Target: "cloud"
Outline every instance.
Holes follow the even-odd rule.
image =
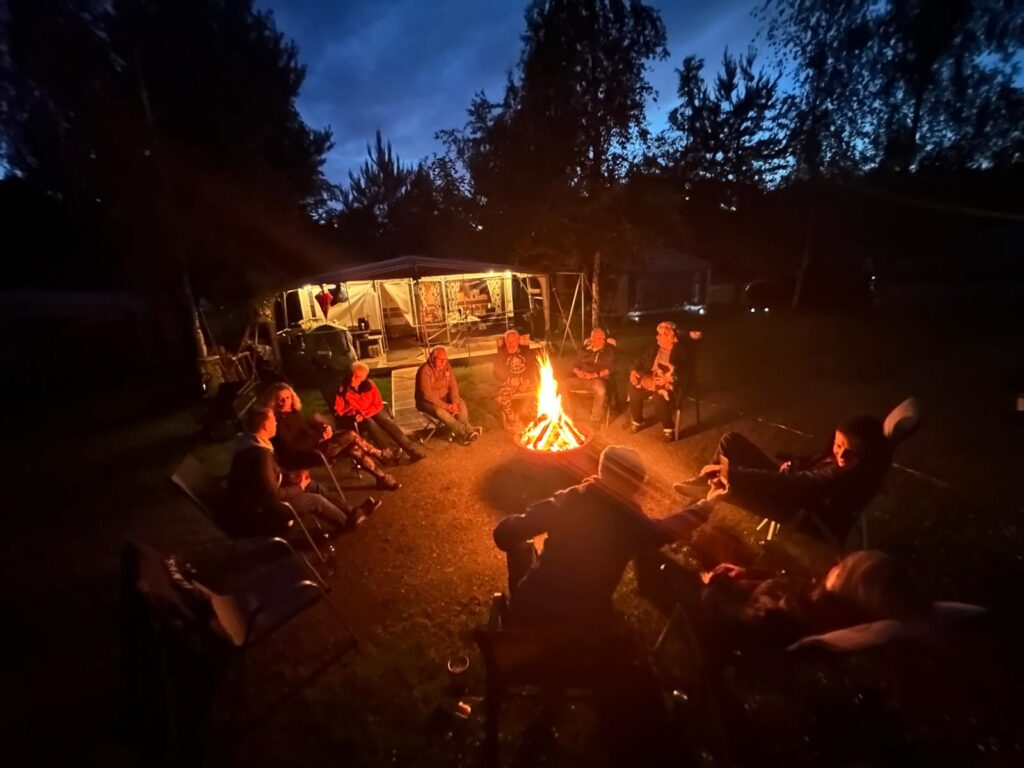
[[[404,162],[413,162],[441,149],[433,137],[438,129],[463,125],[471,96],[482,89],[496,99],[503,90],[506,73],[519,59],[525,2],[518,0],[436,0],[427,3],[422,0],[259,0],[259,7],[273,11],[278,28],[297,43],[308,74],[298,101],[301,114],[313,128],[332,127],[336,144],[324,167],[329,178],[342,183],[365,159],[366,145],[379,127]],[[705,56],[712,67],[720,58],[724,45],[743,51],[755,28],[749,14],[754,0],[720,0],[714,4],[698,0],[648,0],[661,11],[667,27],[671,60],[657,63],[650,78],[662,97],[651,109],[652,123],[662,122],[675,88],[674,70],[688,53]]]

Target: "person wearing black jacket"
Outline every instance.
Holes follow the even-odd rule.
[[[499,384],[497,399],[500,408],[505,429],[513,431],[517,429],[514,401],[517,395],[526,395],[529,402],[535,395],[539,379],[538,359],[532,349],[521,344],[520,334],[514,330],[508,330],[505,335],[493,365],[493,373]],[[531,408],[535,409],[535,401]]]
[[[591,420],[596,423],[603,418],[606,405],[610,400],[613,405],[618,402],[615,393],[614,376],[616,365],[616,351],[614,346],[608,342],[607,335],[602,327],[594,327],[589,338],[577,355],[572,371],[577,380],[573,385],[581,389],[588,389],[594,393],[591,415]]]
[[[290,522],[289,514],[280,508],[280,502],[288,502],[300,513],[314,515],[329,523],[338,531],[358,526],[380,504],[370,496],[361,506],[353,507],[342,497],[330,493],[306,475],[299,484],[282,486],[282,473],[276,462],[271,441],[277,432],[277,418],[271,409],[253,408],[246,417],[246,432],[239,435],[232,461],[228,484],[228,514],[232,516],[228,527],[244,536],[276,536],[286,533]]]
[[[629,400],[631,418],[630,429],[634,434],[643,428],[643,403],[650,398],[654,402],[657,416],[662,426],[664,439],[670,443],[674,438],[674,413],[686,388],[691,386],[694,373],[694,352],[691,337],[682,340],[678,325],[668,321],[657,324],[657,344],[635,363],[629,374],[630,385]]]
[[[892,463],[892,445],[885,435],[882,421],[872,416],[860,416],[848,420],[837,427],[831,446],[816,453],[783,461],[774,459],[739,432],[729,432],[722,436],[712,462],[704,467],[696,478],[675,484],[676,491],[686,496],[687,486],[702,485],[727,490],[727,501],[776,522],[787,523],[802,511],[817,517],[839,540],[843,540],[858,514],[879,491]]]

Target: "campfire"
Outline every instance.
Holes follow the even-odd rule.
[[[538,403],[536,416],[518,437],[519,444],[528,450],[547,453],[556,453],[574,450],[582,447],[590,441],[590,434],[577,426],[562,408],[562,400],[550,361],[544,353],[539,356],[540,380],[537,398]]]

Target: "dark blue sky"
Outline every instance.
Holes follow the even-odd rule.
[[[517,63],[526,0],[256,0],[259,7],[273,9],[279,29],[297,42],[308,75],[298,103],[302,114],[311,127],[332,127],[336,145],[324,168],[331,181],[345,182],[348,170],[362,164],[367,143],[379,126],[404,162],[411,162],[440,150],[432,135],[440,128],[462,126],[471,96],[482,88],[494,99],[501,96],[506,72]],[[661,14],[667,29],[670,59],[656,63],[648,77],[661,96],[658,103],[649,106],[648,115],[653,128],[660,128],[674,102],[675,70],[687,54],[705,57],[707,75],[716,72],[725,46],[742,53],[753,40],[757,26],[749,13],[758,0],[648,0]]]

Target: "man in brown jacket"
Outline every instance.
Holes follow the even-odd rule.
[[[417,371],[415,387],[415,400],[417,409],[426,414],[441,421],[467,446],[479,437],[481,429],[471,425],[468,418],[468,409],[465,402],[460,396],[457,381],[448,362],[446,349],[439,345],[431,351],[426,362]]]

